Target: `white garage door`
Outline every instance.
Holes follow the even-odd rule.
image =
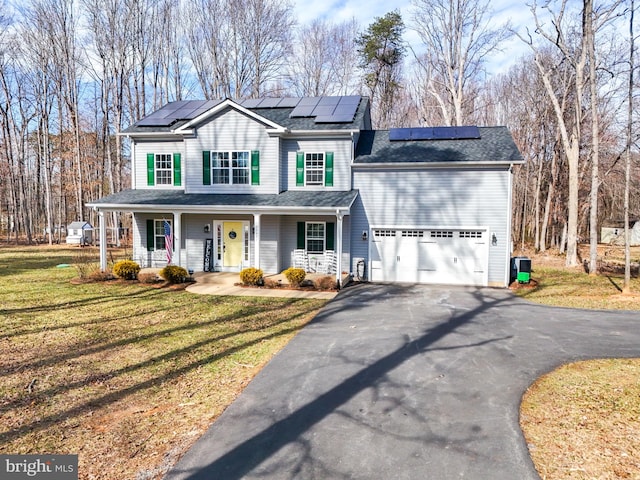
[[[385,282],[403,282],[471,285],[485,286],[487,282],[488,255],[487,230],[481,229],[411,229],[391,228],[389,229],[373,229],[371,239],[371,280]]]

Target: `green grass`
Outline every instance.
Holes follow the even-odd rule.
[[[520,288],[516,290],[516,294],[533,302],[549,305],[575,308],[640,310],[640,279],[632,277],[631,288],[635,294],[627,295],[622,295],[623,279],[617,275],[599,275],[591,276],[579,270],[539,266],[533,268],[532,277],[537,283],[536,288]]]
[[[168,288],[121,281],[73,284],[71,280],[79,275],[76,268],[57,268],[58,264],[70,264],[79,258],[79,248],[0,247],[0,340],[3,354],[0,359],[0,453],[72,453],[80,455],[80,478],[160,478],[171,459],[175,460],[233,400],[260,368],[298,332],[326,302],[322,300],[203,296]]]

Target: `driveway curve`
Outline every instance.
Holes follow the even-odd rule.
[[[589,358],[640,357],[639,312],[593,311],[547,307],[528,303],[507,290],[407,285],[364,284],[342,290],[259,374],[165,478],[170,479],[401,479],[538,479],[518,423],[521,395],[536,378],[563,363]]]

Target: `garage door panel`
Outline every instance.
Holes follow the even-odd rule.
[[[372,263],[372,281],[454,284],[467,285],[485,285],[488,260],[486,237],[486,230],[458,230],[444,229],[440,230],[412,229],[374,230],[371,253]]]

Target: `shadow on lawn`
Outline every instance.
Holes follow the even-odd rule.
[[[100,406],[115,402],[127,396],[159,385],[165,382],[179,377],[203,365],[208,364],[265,341],[295,332],[302,327],[294,326],[274,333],[269,333],[218,352],[208,355],[200,356],[195,360],[164,374],[158,375],[135,384],[86,401],[74,407],[43,417],[14,429],[0,433],[0,442],[8,443],[25,434],[43,430],[58,422],[81,415]],[[312,309],[301,311],[295,315],[262,324],[259,328],[243,328],[193,343],[186,346],[104,374],[109,378],[125,375],[152,366],[179,359],[192,358],[195,351],[202,350],[210,351],[219,348],[219,342],[247,333],[268,330],[276,326],[293,321],[308,314]],[[197,330],[215,323],[236,321],[246,318],[247,312],[242,309],[234,314],[201,323],[192,323],[156,332],[143,336],[138,336],[78,351],[37,361],[30,365],[21,365],[17,368],[32,368],[38,366],[55,365],[73,358],[138,342],[155,337],[164,337],[180,331]],[[39,399],[51,401],[52,397],[86,386],[96,375],[90,375],[86,378],[48,389],[39,391],[35,395],[26,394],[20,398],[4,403],[0,411],[5,412]],[[287,304],[303,301],[299,299],[292,299],[288,302],[274,305],[273,310],[280,310]]]

